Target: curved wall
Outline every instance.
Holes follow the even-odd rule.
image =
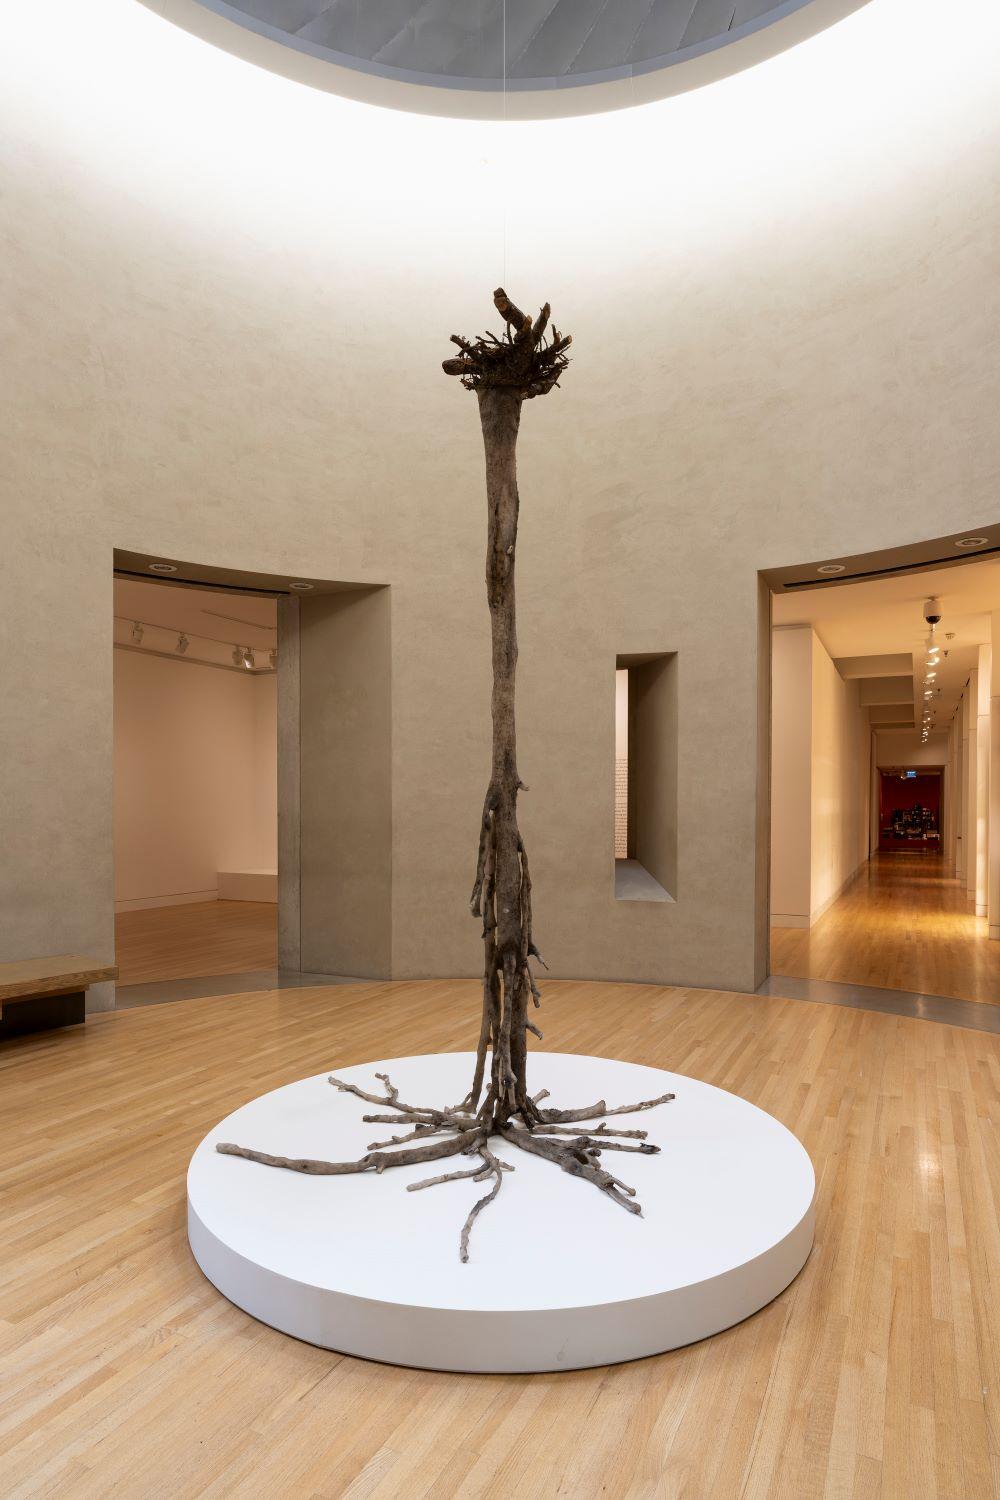
[[[755,69],[692,94],[611,116],[506,126],[403,116],[312,91],[212,49],[130,0],[90,8],[58,0],[8,18],[0,88],[4,270],[0,342],[14,374],[1,399],[8,477],[3,568],[3,957],[72,950],[108,955],[111,944],[111,571],[113,546],[232,567],[391,585],[393,810],[392,971],[399,975],[477,972],[480,941],[465,912],[488,749],[488,624],[481,586],[485,521],[476,403],[439,371],[449,335],[490,324],[490,291],[499,281],[528,305],[549,298],[577,356],[561,391],[526,407],[521,436],[520,753],[541,946],[555,973],[751,987],[756,979],[758,570],[983,526],[998,515],[997,278],[1000,15],[984,0],[957,0],[948,16],[977,41],[942,64],[939,7],[922,0],[876,0],[834,28]],[[675,905],[614,902],[612,876],[615,654],[678,652],[678,898]],[[47,50],[53,11],[67,41]]]

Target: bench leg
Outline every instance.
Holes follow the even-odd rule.
[[[55,995],[45,995],[37,998],[9,1002],[0,1008],[0,1039],[81,1023],[85,1022],[85,991],[76,991]]]

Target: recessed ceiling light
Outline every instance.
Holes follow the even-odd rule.
[[[845,569],[846,565],[840,564],[825,564],[817,567],[817,572],[826,575],[837,574],[842,573]]]
[[[968,537],[955,542],[955,546],[959,548],[975,548],[987,545],[989,538],[985,537]]]
[[[175,573],[179,570],[176,565],[163,562],[153,562],[148,565],[148,571],[160,574],[171,574]]]
[[[299,591],[308,591],[313,589],[314,585],[309,582],[297,581],[299,582],[292,582],[288,585],[292,590]]]

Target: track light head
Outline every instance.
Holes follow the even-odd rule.
[[[144,633],[144,626],[140,621],[133,622],[131,634],[133,643],[137,645],[141,644]]]
[[[190,643],[188,637],[182,631],[178,636],[175,649],[178,653],[183,655],[188,649]]]

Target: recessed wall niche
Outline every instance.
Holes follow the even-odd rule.
[[[677,653],[627,653],[616,657],[615,812],[615,897],[621,900],[672,902],[677,897]]]

